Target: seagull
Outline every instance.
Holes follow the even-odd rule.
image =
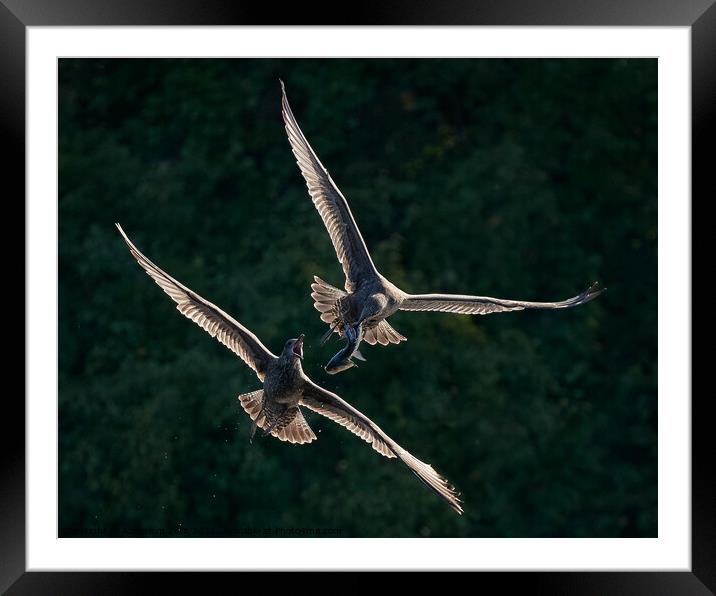
[[[333,332],[348,340],[346,347],[333,357],[325,369],[330,375],[346,370],[356,365],[351,361],[352,355],[363,360],[357,345],[363,340],[372,345],[397,344],[407,339],[387,322],[387,318],[398,311],[435,311],[460,314],[479,315],[528,309],[556,309],[569,308],[588,303],[604,291],[596,281],[580,294],[566,300],[554,302],[536,302],[503,299],[483,296],[440,294],[410,294],[403,291],[378,272],[346,200],[307,140],[293,114],[287,98],[282,80],[282,115],[290,145],[313,202],[321,217],[332,242],[345,276],[344,291],[315,276],[311,285],[314,307],[321,313],[319,318],[330,326],[321,340],[324,344]]]
[[[256,335],[218,307],[187,288],[156,265],[137,249],[120,226],[116,224],[133,257],[145,271],[176,304],[179,312],[193,321],[233,352],[252,368],[263,385],[262,389],[238,395],[240,404],[252,420],[251,439],[258,428],[282,441],[297,444],[312,443],[317,437],[303,416],[302,406],[337,423],[367,442],[379,453],[388,458],[398,458],[427,486],[459,514],[463,513],[460,499],[454,488],[428,464],[419,460],[395,442],[375,423],[337,395],[321,387],[308,378],[302,369],[304,334],[286,341],[279,356],[271,352]]]

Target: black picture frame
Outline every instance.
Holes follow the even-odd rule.
[[[716,7],[713,0],[669,1],[665,0],[575,1],[543,0],[477,0],[368,2],[340,11],[298,3],[276,9],[268,4],[203,0],[0,0],[0,111],[3,145],[8,148],[3,167],[7,203],[16,205],[24,222],[25,162],[25,43],[27,26],[214,25],[334,25],[611,26],[686,26],[691,28],[692,84],[692,193],[705,203],[714,196],[709,180],[713,162],[707,143],[713,137],[716,106]],[[692,566],[690,572],[584,572],[484,573],[478,581],[497,582],[501,589],[521,588],[544,594],[706,594],[716,592],[716,476],[709,455],[712,450],[711,420],[707,413],[708,393],[692,392]],[[182,588],[204,587],[207,574],[85,573],[38,573],[25,571],[25,410],[19,392],[6,391],[3,400],[4,425],[0,492],[0,590],[11,594],[40,593],[115,593],[167,587],[167,581],[182,581]],[[223,578],[226,574],[211,574],[209,581]],[[17,281],[11,295],[17,301]],[[24,279],[24,273],[11,279]]]

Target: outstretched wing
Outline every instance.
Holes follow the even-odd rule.
[[[567,300],[556,302],[536,302],[508,300],[489,297],[439,294],[409,295],[400,305],[400,310],[413,311],[436,311],[463,314],[486,314],[527,309],[556,309],[573,307],[589,302],[604,292],[607,288],[599,289],[596,281],[586,290],[580,294]]]
[[[287,99],[282,81],[282,113],[288,138],[294,155],[307,185],[309,193],[315,206],[322,218],[335,249],[339,261],[342,265],[346,279],[346,291],[353,292],[365,278],[377,275],[377,271],[354,219],[346,200],[314,152],[301,130],[292,112]]]
[[[336,395],[320,387],[309,380],[304,388],[300,404],[326,417],[343,426],[356,435],[371,444],[373,448],[381,454],[389,458],[397,457],[406,465],[432,490],[443,499],[459,514],[463,513],[459,496],[450,484],[428,464],[419,460],[400,446],[367,417]]]
[[[132,255],[146,272],[177,304],[177,308],[182,314],[196,323],[237,355],[256,372],[259,379],[263,381],[267,365],[276,356],[267,349],[255,335],[218,307],[204,299],[170,276],[139,251],[126,235],[120,225],[115,224],[128,246]]]

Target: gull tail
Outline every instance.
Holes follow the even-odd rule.
[[[379,322],[376,326],[365,330],[364,341],[371,345],[378,343],[382,345],[397,344],[403,341],[407,341],[405,337],[394,329],[386,320],[384,320]]]
[[[263,407],[264,395],[263,389],[249,393],[243,394],[238,396],[241,405],[253,421],[252,432],[258,427],[280,440],[296,444],[303,444],[310,443],[317,438],[298,408],[290,423],[283,426],[277,425],[278,417],[271,425]]]

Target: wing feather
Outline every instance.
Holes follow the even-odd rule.
[[[346,200],[315,153],[302,132],[290,108],[282,81],[282,113],[288,138],[295,158],[307,185],[310,196],[324,223],[335,249],[337,257],[343,268],[346,279],[346,291],[353,292],[364,278],[377,275],[377,271],[372,260]]]
[[[434,492],[443,499],[459,514],[463,513],[459,496],[447,480],[438,473],[428,464],[419,460],[395,442],[371,420],[338,396],[308,381],[303,393],[300,403],[310,409],[341,425],[371,445],[379,453],[387,457],[398,457],[424,483]]]
[[[606,290],[597,288],[599,284],[595,282],[586,290],[580,294],[564,301],[554,302],[533,302],[501,299],[489,297],[460,295],[438,294],[409,295],[400,305],[400,310],[413,311],[435,311],[462,314],[487,314],[528,309],[557,309],[574,307],[589,302]]]
[[[133,257],[145,271],[177,304],[177,309],[186,317],[193,321],[237,355],[256,372],[259,379],[263,381],[268,363],[277,357],[269,351],[255,335],[222,310],[195,293],[162,270],[137,249],[127,236],[119,224],[116,224]]]

